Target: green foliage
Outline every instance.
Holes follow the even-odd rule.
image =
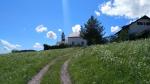
[[[87,43],[88,45],[97,44],[103,43],[103,34],[104,36],[103,31],[104,29],[100,22],[97,20],[98,19],[93,16],[90,17],[90,18],[84,26],[84,27],[81,28],[81,37],[87,40]]]
[[[50,50],[51,46],[46,44],[43,45],[44,49],[45,50]]]
[[[27,52],[37,52],[34,50],[12,50],[12,53],[16,53]]]
[[[55,45],[51,46],[46,44],[42,45],[44,46],[44,50],[48,50],[57,49],[69,48],[70,46],[64,43],[59,44],[61,45]]]

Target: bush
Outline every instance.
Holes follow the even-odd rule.
[[[46,44],[44,44],[44,50],[57,49],[68,48],[69,46],[69,45],[62,43],[63,44],[51,46]]]
[[[27,52],[37,52],[34,50],[12,50],[12,53],[16,53]]]

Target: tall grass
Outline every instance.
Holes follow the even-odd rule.
[[[150,40],[140,40],[138,41],[118,43],[114,43],[106,45],[98,45],[92,46],[82,50],[78,55],[74,56],[74,57],[71,62],[69,69],[71,76],[71,77],[73,84],[150,84]]]
[[[62,49],[46,51],[37,52],[29,53],[21,53],[9,54],[0,56],[0,84],[26,84],[34,75],[38,73],[41,68],[42,68],[48,63],[56,58],[58,58],[58,59],[55,64],[51,66],[49,70],[46,74],[42,80],[42,84],[60,84],[60,71],[63,64],[67,59],[72,58],[69,65],[69,72],[71,76],[72,83],[75,84],[150,84],[150,51],[150,39],[146,39],[148,40],[141,40],[129,42],[129,41],[124,42],[120,43],[113,43],[105,45],[96,45],[84,48],[74,48]]]
[[[41,68],[42,68],[48,63],[55,58],[56,58],[62,55],[62,54],[66,54],[64,53],[67,51],[62,49],[60,50],[54,50],[38,52],[26,53],[21,53],[9,54],[1,56],[0,57],[0,84],[27,84],[27,83],[34,75],[38,73]],[[68,49],[67,49],[68,52],[70,50]]]
[[[71,58],[73,57],[71,56],[73,56],[78,52],[80,51],[80,48],[73,48],[69,51],[66,51],[64,55],[63,53],[61,57],[58,57],[58,58],[55,64],[51,66],[48,72],[47,73],[43,78],[41,84],[61,84],[61,79],[60,79],[62,64],[63,66],[64,62]]]

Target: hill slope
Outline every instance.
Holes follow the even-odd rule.
[[[5,84],[27,84],[28,81],[43,68],[46,64],[55,59],[58,58],[58,59],[55,64],[51,66],[46,74],[43,78],[41,82],[41,84],[60,84],[61,82],[60,76],[61,68],[65,61],[71,58],[71,60],[69,63],[69,73],[71,78],[72,84],[125,84],[149,84],[150,82],[150,50],[150,41],[149,39],[147,40],[141,40],[129,42],[115,43],[113,43],[105,45],[96,45],[88,47],[82,48],[74,48],[62,49],[46,51],[37,52],[29,53],[21,53],[9,54],[0,56],[0,83]]]
[[[102,45],[92,46],[82,50],[78,55],[74,56],[74,57],[71,62],[69,70],[71,75],[71,77],[73,84],[150,84],[150,40],[141,40],[137,41],[129,42],[118,43],[114,43],[106,45]]]
[[[71,53],[71,52],[76,50],[74,48],[74,50],[70,48],[66,49],[62,49],[46,51],[37,52],[25,53],[17,53],[2,55],[0,57],[0,83],[3,84],[27,84],[28,81],[32,79],[31,78],[41,70],[41,68],[42,68],[51,61],[57,58],[61,57],[63,58],[67,53]]]

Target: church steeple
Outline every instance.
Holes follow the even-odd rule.
[[[65,40],[65,36],[64,32],[62,32],[61,39],[62,42],[66,41]]]

